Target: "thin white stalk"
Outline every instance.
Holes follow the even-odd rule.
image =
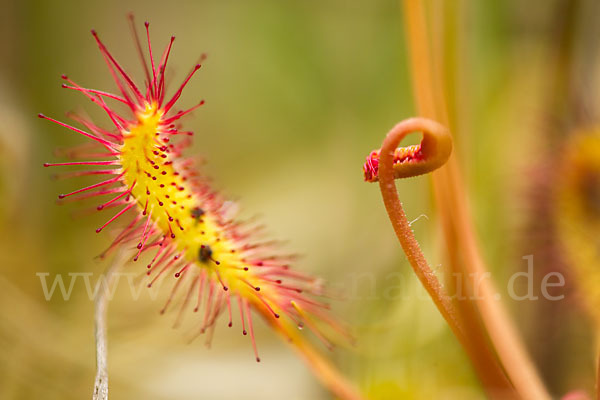
[[[123,264],[125,259],[121,252],[115,256],[112,264],[105,270],[103,281],[99,281],[99,285],[95,300],[95,314],[94,319],[95,325],[94,329],[96,346],[96,374],[93,393],[92,400],[108,400],[108,376],[107,353],[107,329],[106,325],[107,309],[109,298],[110,288],[112,285],[115,273]]]

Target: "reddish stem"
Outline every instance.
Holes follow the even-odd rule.
[[[491,365],[488,354],[475,342],[470,339],[452,302],[427,262],[414,236],[399,199],[394,180],[398,176],[405,177],[419,175],[433,170],[443,165],[451,153],[452,143],[450,134],[445,127],[431,120],[423,118],[410,118],[399,123],[387,134],[379,154],[378,178],[383,200],[389,217],[397,237],[415,273],[427,291],[436,306],[465,350],[482,380],[487,393],[492,398],[514,398],[514,394],[509,383],[503,375],[497,373],[497,364]],[[394,163],[394,156],[401,140],[409,133],[422,130],[424,136],[421,144],[422,158],[419,169],[413,164],[402,164]]]
[[[384,141],[380,152],[379,183],[381,192],[386,209],[394,230],[403,249],[409,261],[417,276],[433,300],[436,306],[453,331],[459,339],[465,339],[464,334],[460,326],[450,299],[444,292],[440,283],[426,261],[414,236],[399,199],[394,180],[394,174],[393,155],[401,140],[408,134],[415,131],[423,131],[424,135],[443,136],[449,137],[447,130],[442,126],[433,121],[422,118],[412,118],[403,121],[396,125],[387,135]]]

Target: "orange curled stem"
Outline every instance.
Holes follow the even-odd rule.
[[[394,131],[394,137],[398,137],[396,145],[411,131],[422,130],[423,138],[420,144],[406,147],[396,148],[390,153],[393,164],[393,178],[396,179],[416,176],[428,173],[442,166],[448,159],[452,150],[452,142],[451,135],[445,127],[433,121],[422,118],[411,118],[396,125],[388,135],[389,138]],[[383,149],[371,151],[363,168],[365,182],[375,182],[379,180],[379,168],[382,158],[381,153]]]
[[[499,367],[493,355],[467,332],[454,305],[425,259],[413,234],[399,199],[394,180],[397,178],[414,176],[430,172],[443,165],[450,155],[452,148],[452,141],[450,133],[443,125],[425,118],[410,118],[399,123],[389,132],[384,140],[381,150],[372,152],[365,165],[365,178],[369,172],[371,179],[366,180],[373,182],[378,180],[386,210],[398,239],[415,273],[464,349],[481,379],[489,398],[515,398],[514,391]],[[423,131],[423,139],[420,145],[402,148],[397,148],[401,140],[410,132]],[[404,155],[412,151],[420,156],[398,161],[398,154]],[[372,162],[374,153],[378,156],[376,166]]]
[[[520,398],[545,400],[551,398],[541,379],[520,338],[518,331],[501,302],[494,299],[494,295],[498,293],[490,279],[483,279],[479,288],[481,296],[475,296],[473,303],[481,317],[482,326],[471,325],[478,330],[469,333],[474,337],[488,336],[492,346],[488,349],[495,352],[516,393]],[[474,229],[465,204],[465,196],[457,160],[451,157],[446,167],[433,175],[434,187],[443,222],[449,254],[453,254],[450,261],[453,270],[461,273],[465,276],[485,277],[488,272],[476,241]],[[435,70],[426,21],[425,2],[421,0],[402,0],[414,88],[417,111],[424,116],[448,123],[448,113],[443,90],[437,89],[444,86],[444,75],[439,68]],[[467,302],[459,302],[458,306],[469,319],[473,319]],[[437,55],[438,67],[443,65],[443,56]],[[458,257],[462,257],[463,266],[458,264]]]
[[[394,158],[398,144],[408,134],[417,131],[422,131],[424,138],[421,145],[421,152],[429,151],[430,141],[439,138],[444,138],[440,145],[432,145],[431,149],[440,149],[444,146],[443,152],[436,152],[436,154],[444,153],[446,160],[451,152],[452,142],[449,133],[445,127],[431,120],[423,118],[410,118],[399,123],[389,132],[383,142],[379,155],[379,166],[377,175],[384,204],[397,237],[415,273],[433,300],[436,306],[455,334],[463,342],[465,336],[449,297],[444,291],[439,281],[425,259],[413,234],[399,199],[394,181],[398,174],[405,174],[403,168],[419,175],[430,171],[414,167],[419,161],[404,163],[394,163]],[[440,166],[440,162],[427,164],[435,165],[434,169]]]

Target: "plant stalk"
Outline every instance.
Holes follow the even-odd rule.
[[[464,327],[451,299],[445,291],[434,273],[428,264],[414,236],[399,199],[394,180],[393,154],[402,139],[411,132],[420,131],[424,132],[424,138],[444,138],[450,135],[446,128],[436,122],[423,118],[412,118],[403,121],[396,125],[387,135],[380,150],[379,179],[380,188],[385,207],[397,237],[413,270],[432,299],[435,305],[465,350],[480,378],[489,397],[506,399],[510,394],[511,398],[514,393],[510,384],[500,369],[493,356],[479,346],[477,341],[472,340],[470,333]]]
[[[107,329],[106,325],[107,309],[109,298],[110,288],[113,282],[115,273],[123,264],[124,260],[122,254],[118,254],[105,272],[103,281],[99,281],[98,289],[95,300],[94,329],[94,333],[96,345],[96,374],[93,393],[92,400],[108,400],[108,375],[107,352]]]
[[[463,267],[458,269],[468,276],[473,276],[478,284],[478,295],[472,297],[481,316],[483,325],[508,376],[522,399],[551,399],[527,353],[518,333],[501,302],[495,299],[496,289],[491,281],[478,247],[465,202],[466,197],[455,157],[451,156],[449,162],[437,172],[432,175],[438,204],[444,221],[447,245],[456,245],[461,256],[453,259],[462,261]],[[415,96],[418,112],[422,116],[435,119],[447,124],[447,110],[441,84],[436,90],[433,84],[434,72],[423,4],[423,0],[403,0],[403,5],[413,77]],[[454,253],[457,249],[448,247],[448,253]],[[438,83],[443,81],[439,76]]]

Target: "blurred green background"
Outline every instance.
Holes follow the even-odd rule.
[[[367,393],[378,399],[414,398],[477,399],[483,395],[464,355],[409,269],[384,212],[377,185],[363,183],[361,169],[365,156],[380,145],[384,135],[397,121],[415,114],[399,1],[128,1],[0,1],[0,257],[0,399],[78,399],[90,396],[94,376],[93,305],[81,280],[74,284],[70,301],[56,295],[46,302],[38,273],[48,273],[48,283],[57,275],[86,271],[94,282],[109,263],[93,259],[109,244],[112,232],[93,232],[109,214],[79,216],[80,204],[55,205],[56,196],[95,181],[82,178],[54,181],[42,162],[58,162],[53,149],[83,142],[82,138],[36,118],[38,111],[60,119],[66,111],[85,111],[106,124],[106,120],[81,94],[60,89],[62,72],[83,86],[112,91],[116,90],[89,30],[93,27],[120,62],[138,79],[142,76],[125,15],[132,10],[140,27],[148,19],[154,46],[161,50],[171,35],[177,36],[167,72],[172,91],[204,51],[209,57],[182,96],[184,106],[205,98],[206,104],[183,123],[197,134],[187,154],[206,158],[206,172],[224,194],[240,202],[243,216],[259,213],[273,238],[289,239],[285,249],[304,255],[294,267],[323,277],[335,295],[334,310],[354,328],[358,345],[330,353],[342,370]],[[470,204],[485,255],[501,288],[509,274],[527,267],[521,256],[536,253],[528,237],[530,173],[555,135],[562,134],[548,114],[548,97],[552,98],[557,29],[566,1],[457,1],[459,20],[455,30],[456,57],[451,77],[458,117],[457,152],[468,183]],[[174,315],[158,316],[165,290],[156,301],[144,294],[134,302],[127,286],[120,284],[109,311],[109,359],[112,399],[330,399],[294,353],[260,322],[257,337],[262,364],[255,364],[248,338],[220,323],[209,351],[200,339],[188,346],[183,332],[171,329]],[[562,362],[559,375],[549,386],[558,395],[571,388],[592,388],[592,353],[583,346],[591,339],[573,306],[559,318],[571,328],[545,333],[546,343],[526,306],[512,307],[546,379],[557,371],[547,362]],[[397,183],[410,220],[426,214],[412,226],[432,266],[442,268],[441,244],[427,176]],[[593,20],[599,15],[593,1],[581,1],[573,35],[574,85],[594,94],[598,52]],[[555,361],[547,353],[558,338],[571,356]],[[140,265],[127,265],[126,272],[138,272]],[[593,111],[594,97],[585,99]]]

